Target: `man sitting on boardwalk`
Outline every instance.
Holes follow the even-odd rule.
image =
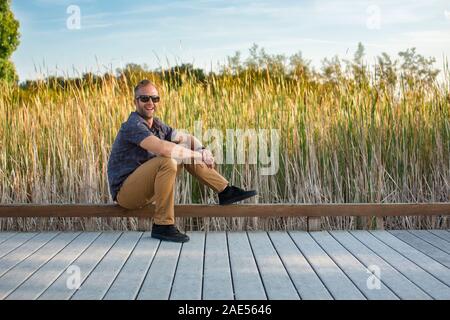
[[[183,167],[203,184],[218,192],[219,204],[224,205],[233,203],[257,195],[255,190],[246,191],[235,186],[229,185],[228,181],[214,169],[215,165],[212,153],[201,145],[200,141],[191,135],[179,132],[164,123],[158,118],[154,116],[160,100],[157,89],[153,83],[148,80],[143,80],[134,88],[134,103],[136,107],[136,111],[130,113],[128,120],[122,124],[112,147],[107,169],[110,191],[114,201],[124,208],[131,209],[140,208],[150,203],[155,202],[154,222],[152,228],[152,237],[163,240],[179,242],[185,242],[189,240],[188,236],[180,232],[175,225],[174,208],[174,187],[177,174]],[[193,146],[188,148],[182,145]]]

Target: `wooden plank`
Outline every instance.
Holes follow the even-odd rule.
[[[141,232],[129,232],[124,232],[95,268],[89,275],[78,290],[74,294],[71,298],[71,300],[101,300],[104,296],[120,271],[137,243],[142,235]]]
[[[450,286],[450,271],[449,269],[430,257],[419,251],[413,247],[402,241],[391,234],[385,231],[371,231],[372,234],[380,240],[407,258],[414,263],[419,266],[433,275],[448,286]],[[450,291],[450,287],[448,288]]]
[[[435,260],[442,264],[448,268],[450,268],[450,255],[434,246],[424,240],[405,230],[393,230],[389,232],[399,239],[425,254]]]
[[[14,232],[0,232],[0,244],[12,237],[16,235],[18,233]]]
[[[308,300],[329,300],[333,299],[329,292],[301,252],[298,249],[290,237],[286,232],[278,231],[270,231],[269,235],[272,242],[292,280],[299,294],[301,299]]]
[[[55,237],[56,237],[59,232],[48,232],[44,233],[40,233],[34,237],[29,241],[18,247],[7,254],[0,259],[0,277],[29,256],[38,250],[48,242]]]
[[[447,241],[442,238],[441,238],[428,230],[408,230],[410,233],[424,240],[432,245],[449,254],[450,254],[450,242]]]
[[[394,268],[381,257],[375,253],[347,231],[329,231],[330,235],[332,236],[361,262],[365,265],[365,267],[371,269],[375,267],[379,270],[382,283],[388,287],[401,299],[411,300],[416,299],[427,300],[432,298],[412,282],[405,276]]]
[[[68,232],[66,233],[61,233],[48,242],[38,250],[24,260],[6,273],[0,277],[0,300],[4,299],[16,289],[20,285],[42,266],[46,263],[81,233],[77,232]]]
[[[432,297],[436,299],[450,299],[450,288],[427,272],[380,240],[372,234],[367,231],[355,230],[357,231],[350,231],[351,234],[395,268],[405,276],[412,282]]]
[[[328,255],[352,281],[364,295],[368,300],[398,300],[398,298],[389,288],[385,286],[375,273],[374,274],[369,270],[327,232],[323,231],[324,232],[315,232],[310,234],[314,239]],[[379,288],[371,286],[377,279],[380,284]],[[375,278],[372,283],[372,277]]]
[[[21,285],[7,297],[7,299],[16,300],[32,300],[36,299],[54,282],[81,253],[85,251],[100,234],[99,232],[83,232],[65,248],[56,255],[47,263],[37,271]]]
[[[213,204],[183,204],[175,205],[175,216],[180,217],[241,217],[246,216],[250,217],[267,216],[307,216],[311,217],[334,216],[424,216],[450,215],[450,203],[355,203],[341,204],[337,203],[327,204],[309,204],[287,203],[285,204],[232,204],[225,207]],[[128,210],[116,204],[9,204],[0,206],[0,217],[49,217],[54,216],[63,217],[152,217],[155,210],[154,204],[135,210]]]
[[[233,232],[228,232],[227,235],[231,269],[234,291],[236,300],[265,300],[267,299],[265,291],[249,242],[246,232],[235,231]]]
[[[18,233],[14,236],[8,239],[1,244],[0,245],[0,258],[1,258],[22,245],[34,237],[38,235],[38,233],[24,232],[26,233]]]
[[[106,294],[103,300],[132,300],[136,298],[155,255],[159,245],[160,241],[154,238],[151,238],[151,232],[145,232],[141,238],[123,267]]]
[[[182,244],[173,242],[161,241],[155,256],[140,290],[137,297],[138,300],[169,300],[170,292],[179,257]]]
[[[429,230],[430,232],[439,237],[449,242],[450,242],[450,232],[449,232],[445,230]]]
[[[309,233],[300,231],[289,231],[289,233],[298,248],[306,258],[327,288],[332,295],[334,299],[343,299],[348,300],[361,299],[365,299],[364,295],[359,290],[349,279],[318,244],[317,244]]]
[[[120,236],[122,232],[104,232],[90,245],[88,249],[83,252],[69,267],[78,267],[80,272],[79,283],[81,286],[85,280]],[[77,289],[73,287],[70,281],[75,275],[75,273],[70,273],[66,270],[44,291],[42,295],[37,298],[40,300],[66,300],[70,299]],[[69,283],[72,286],[68,286]]]
[[[233,286],[232,282],[228,247],[226,233],[224,232],[207,232],[206,235],[205,254],[204,275],[202,299],[207,300],[234,300]]]
[[[187,232],[190,238],[190,242],[183,243],[170,295],[170,300],[201,300],[202,296],[203,264],[204,258],[205,232]]]
[[[269,300],[299,300],[300,298],[284,266],[272,244],[266,232],[262,231],[256,231],[252,232],[247,232],[252,250],[262,279],[267,296]]]

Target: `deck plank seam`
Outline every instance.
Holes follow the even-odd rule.
[[[429,272],[428,272],[418,265],[418,264],[411,260],[407,258],[396,250],[392,248],[388,245],[376,237],[372,235],[375,239],[379,241],[390,249],[394,251],[395,251],[395,253],[399,255],[403,258],[404,258],[421,270],[429,274]],[[415,282],[406,275],[401,272],[401,270],[392,266],[394,268],[399,272],[403,274],[407,279],[413,283],[418,287],[427,293],[433,300],[438,300],[434,297],[423,288],[417,283]],[[432,275],[430,275],[434,278],[437,278]],[[442,281],[438,281],[441,282],[442,284]]]
[[[117,278],[128,261],[133,253],[136,247],[139,243],[144,234],[144,232],[139,232],[141,233],[138,240],[136,242],[133,247],[130,251],[127,257],[122,265],[118,271],[116,275],[115,274],[108,288],[100,299],[100,300],[104,300]]]
[[[12,238],[18,234],[18,232],[11,232],[11,235],[10,235],[6,238],[0,241],[0,245],[4,242]]]
[[[74,296],[82,287],[91,276],[98,266],[104,259],[110,251],[124,234],[124,232],[120,232],[120,235],[115,239],[113,243],[109,248],[97,262],[93,268],[91,270],[85,277],[84,279],[80,284],[78,289],[74,290],[74,292],[69,296],[67,300],[72,300],[72,299]],[[104,234],[104,232],[101,233]]]
[[[36,237],[39,233],[40,232],[32,232],[30,233],[35,233],[34,235],[27,239],[22,243],[16,247],[15,247],[9,251],[4,254],[0,256],[0,260],[1,259],[6,256],[10,253],[21,247],[27,243],[29,241]],[[11,239],[19,235],[19,233],[15,233],[17,234],[13,237],[11,237]]]
[[[2,277],[8,272],[24,261],[29,257],[48,243],[60,234],[62,232],[57,232],[54,236],[47,240],[38,247],[32,251],[22,259],[12,266],[2,274],[0,274],[0,278]],[[32,237],[24,242],[23,244],[12,250],[5,255],[0,258],[2,258],[8,255],[16,250],[33,238],[35,237]]]
[[[252,256],[256,266],[260,280],[262,284],[266,298],[266,300],[269,300],[269,298],[264,280],[261,274],[260,268],[257,261],[252,245],[247,231],[245,231],[245,234],[250,247],[251,253],[252,251]]]
[[[230,275],[232,288],[233,298],[233,300],[236,300],[236,294],[234,285],[233,272],[232,268],[230,251],[229,246],[228,231],[225,230],[226,245],[227,249],[227,254],[229,266]]]
[[[355,239],[364,245],[371,251],[372,251],[374,255],[376,255],[382,259],[388,264],[395,270],[409,281],[414,285],[421,290],[432,299],[435,300],[437,299],[431,295],[431,294],[427,292],[428,291],[411,279],[399,269],[394,266],[393,264],[388,262],[388,261],[378,254],[367,245],[363,242],[360,240],[350,232],[349,232]],[[417,266],[418,265],[413,262],[412,263]],[[377,240],[379,239],[375,237],[376,241]],[[383,241],[383,245],[385,245],[384,243]]]
[[[358,261],[367,269],[369,266],[352,253],[348,247],[347,247],[342,243],[335,237],[333,235],[331,232],[327,231],[330,236],[337,242]],[[381,260],[392,268],[396,271],[398,271],[396,269],[385,260],[374,252],[363,243],[360,242],[363,246],[371,252]],[[398,294],[386,283],[381,278],[378,278],[383,285],[387,288],[400,300],[402,300]],[[400,275],[403,277],[410,282],[412,282],[402,274]],[[412,284],[417,288],[422,291],[424,291],[422,289],[418,287],[413,283]]]
[[[398,253],[406,259],[410,261],[410,262],[414,264],[421,269],[449,288],[450,288],[450,285],[447,284],[440,279],[436,276],[422,267],[406,256],[399,251],[392,247],[388,245],[388,244],[377,237],[373,235],[371,231],[369,231],[374,237],[382,242],[390,248]],[[400,239],[398,240],[400,240],[404,243],[410,247],[414,250],[422,254],[424,254],[422,252],[417,249],[406,243]],[[439,264],[445,268],[448,269],[448,268],[437,261],[429,257],[431,259]]]
[[[97,239],[103,233],[99,232],[98,231],[98,235],[91,241],[87,247],[83,250],[73,259],[71,261],[69,265],[70,266],[75,261],[87,250],[91,247],[91,246]],[[35,300],[39,300],[40,297],[58,280],[67,268],[62,270],[48,286],[37,296]]]
[[[40,270],[46,265],[57,255],[63,250],[66,248],[74,241],[79,237],[81,236],[82,232],[78,232],[78,235],[77,235],[71,240],[61,249],[58,251],[52,256],[44,263],[39,267],[20,283],[6,296],[4,297],[4,301],[5,300],[12,294],[22,285],[30,278],[36,273]],[[12,269],[7,272],[14,270]]]
[[[178,269],[179,261],[180,261],[181,255],[184,245],[184,243],[181,243],[181,245],[178,251],[178,255],[176,264],[174,270],[172,278],[169,292],[168,296],[168,300],[172,300],[171,298],[172,294],[172,290],[173,290],[174,283]]]
[[[205,275],[205,269],[206,251],[206,243],[208,234],[206,230],[204,236],[203,250],[203,254],[202,269],[202,273],[201,282],[202,280],[200,298],[202,300],[204,299],[204,295]]]
[[[430,240],[426,239],[426,237],[423,237],[417,234],[412,232],[409,230],[407,230],[409,234],[413,235],[414,236],[419,239],[420,239],[426,242],[436,248],[445,253],[450,255],[450,253],[447,252],[442,250],[436,243],[434,243]],[[429,233],[429,235],[434,236],[440,240],[445,241],[443,242],[448,242],[449,248],[450,246],[450,242],[446,241],[446,240],[439,237],[432,233]],[[394,234],[393,234],[394,236],[396,235]]]
[[[449,242],[450,245],[450,242],[447,238],[439,236],[439,233],[434,233],[429,231],[429,230],[425,230],[428,232],[433,235],[434,235],[439,238],[443,240],[444,241]],[[446,231],[450,233],[449,229],[448,231],[447,229]]]
[[[437,260],[429,254],[422,249],[418,248],[414,245],[409,243],[402,239],[398,237],[394,234],[390,232],[389,233],[394,236],[398,239],[404,242],[423,254],[427,256],[431,259],[448,269],[448,266],[443,265],[440,261]],[[450,254],[442,250],[438,247],[434,245],[428,241],[412,233],[407,233],[414,237],[427,243],[437,250],[441,252],[443,254],[450,257]]]
[[[303,299],[297,287],[294,282],[290,273],[282,259],[274,244],[269,232],[266,232],[267,237],[268,237],[271,244],[278,257],[278,258],[281,262],[281,263],[291,282],[291,283],[295,289],[300,300],[304,300]]]
[[[290,231],[287,231],[288,234],[298,251],[300,252],[316,275],[319,280],[330,295],[334,301],[336,298],[331,291],[326,285],[322,278],[321,279],[320,275],[311,262],[305,254],[300,248],[295,241],[292,236]]]
[[[154,261],[160,248],[162,241],[160,240],[159,239],[157,247],[151,261],[150,262],[140,285],[134,298],[134,300],[138,299],[139,296],[141,292],[143,286],[147,278]]]
[[[328,257],[341,272],[353,285],[362,295],[365,299],[365,300],[369,300],[365,293],[363,292],[351,278],[337,262],[333,258],[324,248],[316,239],[314,239],[316,238],[309,233],[308,234],[312,239],[319,247]],[[344,248],[345,249],[348,253],[348,250]]]

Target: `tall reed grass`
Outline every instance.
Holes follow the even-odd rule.
[[[167,81],[156,80],[162,99],[158,116],[171,126],[193,131],[194,121],[202,121],[204,128],[216,128],[224,132],[228,128],[280,129],[280,167],[277,175],[263,176],[258,174],[258,165],[223,164],[217,169],[235,185],[258,189],[259,197],[246,201],[264,203],[349,203],[448,202],[450,192],[450,97],[448,83],[394,90],[344,80],[337,83],[313,81],[291,81],[282,77],[268,77],[256,81],[251,74],[245,77],[225,76],[210,78],[205,84],[186,79],[180,87],[172,88]],[[107,181],[106,168],[111,146],[121,124],[134,109],[132,91],[135,79],[120,79],[111,76],[100,84],[69,85],[62,90],[43,82],[35,88],[25,90],[17,86],[0,84],[0,203],[112,203]],[[97,229],[135,230],[138,226],[136,218],[23,218],[2,218],[0,222],[0,230]],[[304,218],[186,218],[177,220],[182,228],[199,230],[282,229],[301,229],[305,227]],[[216,203],[215,194],[184,172],[177,181],[176,203]],[[449,228],[449,221],[444,218],[401,217],[385,219],[386,228]],[[372,219],[360,221],[350,217],[324,218],[322,222],[324,228],[373,228]]]

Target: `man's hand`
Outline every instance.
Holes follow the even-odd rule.
[[[203,149],[202,151],[201,149],[202,157],[202,161],[206,164],[208,168],[214,168],[214,159],[213,155],[209,150],[205,149]]]

